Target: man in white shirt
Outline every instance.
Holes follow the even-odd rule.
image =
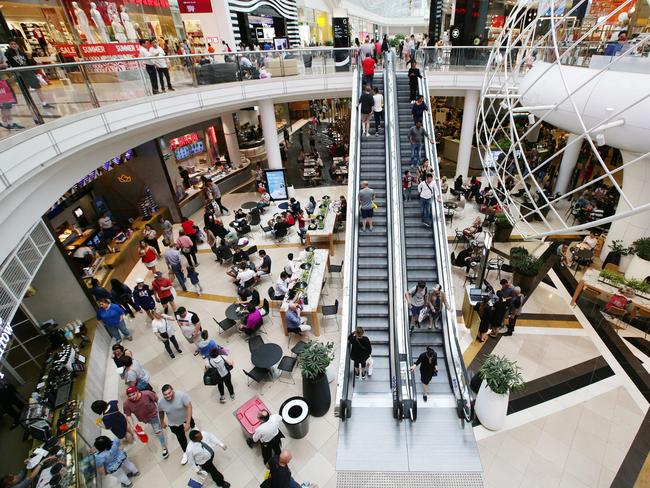
[[[273,455],[279,456],[281,452],[281,440],[284,436],[279,428],[282,422],[282,417],[277,414],[271,415],[268,411],[264,410],[258,413],[258,418],[262,423],[258,426],[253,435],[253,442],[260,442],[264,464],[267,464]]]
[[[289,253],[287,256],[287,260],[284,266],[284,272],[288,275],[286,276],[290,277],[293,275],[294,271],[294,263],[293,261],[294,257],[293,253]]]
[[[418,192],[420,197],[421,209],[421,217],[424,224],[428,227],[432,227],[432,209],[433,187],[433,175],[430,173],[426,175],[426,179],[418,184]]]
[[[88,246],[80,246],[75,250],[73,254],[73,258],[86,266],[90,266],[93,262],[95,258],[95,252],[93,248]]]
[[[151,43],[151,47],[149,50],[149,56],[154,57],[160,58],[153,60],[159,80],[160,88],[162,92],[166,92],[165,85],[165,81],[166,79],[168,90],[175,91],[171,84],[168,63],[164,57],[166,54],[163,48],[159,46],[157,40],[153,39]]]
[[[373,95],[373,110],[375,122],[375,130],[376,128],[375,136],[379,136],[379,130],[383,114],[383,95],[379,93],[378,88],[374,86],[373,90],[374,94]]]
[[[236,282],[238,282],[240,286],[244,287],[247,282],[252,279],[256,277],[256,272],[248,267],[243,268],[245,269],[240,269],[236,277]]]
[[[224,450],[228,449],[224,442],[209,432],[196,430],[192,430],[189,434],[190,441],[186,449],[187,458],[193,468],[198,472],[202,470],[208,473],[214,481],[219,487],[228,488],[232,485],[225,480],[221,472],[214,466],[213,462],[215,453],[214,450],[217,446]]]
[[[276,300],[283,300],[285,296],[288,291],[289,282],[289,278],[286,272],[282,271],[279,278],[276,283],[274,293]]]
[[[155,96],[159,91],[158,86],[157,72],[153,60],[147,60],[142,62],[143,63],[149,77],[152,88],[152,92]],[[139,42],[140,44],[138,57],[143,58],[152,56],[151,55],[149,50],[146,46],[147,41],[142,39]]]

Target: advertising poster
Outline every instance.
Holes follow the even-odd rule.
[[[271,199],[275,201],[288,199],[288,190],[286,180],[285,169],[278,169],[276,170],[265,170],[266,181],[268,192],[270,195]]]

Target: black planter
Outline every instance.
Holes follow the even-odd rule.
[[[523,293],[528,297],[529,292],[533,287],[538,276],[526,276],[522,275],[515,270],[513,274],[513,284],[520,287]]]
[[[303,377],[302,381],[303,389],[303,395],[309,407],[309,413],[313,416],[320,417],[326,414],[329,409],[331,402],[331,397],[329,385],[326,374],[324,374],[316,380],[309,380]]]
[[[620,265],[621,255],[617,253],[610,251],[605,259],[605,260],[602,265],[603,269],[604,269],[606,265],[610,263],[618,266]]]
[[[495,232],[494,235],[494,241],[497,242],[508,242],[510,238],[513,228],[511,227],[497,227]]]

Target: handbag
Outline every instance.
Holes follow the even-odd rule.
[[[372,208],[373,210],[378,208],[378,206],[373,200],[372,204]]]
[[[217,368],[209,368],[204,372],[203,377],[203,384],[206,386],[214,386],[218,384],[218,381],[219,375],[216,369]]]

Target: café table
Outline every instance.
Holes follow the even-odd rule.
[[[251,361],[254,366],[265,369],[270,369],[280,361],[283,353],[280,345],[273,343],[266,343],[251,351]]]
[[[330,255],[334,256],[334,229],[336,218],[336,210],[334,204],[330,201],[324,220],[324,224],[322,229],[307,230],[306,239],[306,245],[312,245],[313,238],[325,237],[328,241]],[[315,211],[316,214],[320,209],[320,205],[324,203],[322,200],[317,203]],[[314,223],[317,223],[314,218]]]
[[[226,309],[225,313],[226,317],[236,322],[240,322],[241,318],[241,317],[237,312],[238,307],[240,307],[240,305],[236,303],[231,303]]]
[[[283,210],[287,210],[289,207],[289,203],[287,202],[282,202],[278,204],[278,208],[282,209]]]
[[[257,202],[249,201],[248,202],[244,202],[241,206],[242,209],[249,210],[253,208],[257,207]]]

